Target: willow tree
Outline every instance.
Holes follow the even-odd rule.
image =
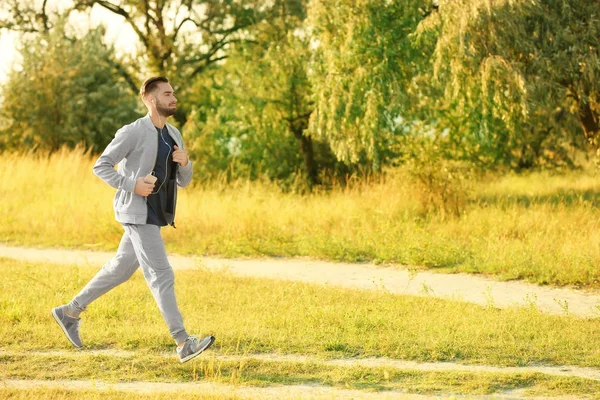
[[[315,0],[310,3],[308,24],[313,34],[314,60],[310,77],[313,86],[316,110],[311,117],[309,131],[313,137],[327,139],[338,159],[348,163],[364,162],[371,168],[378,169],[390,155],[390,147],[411,102],[406,90],[419,69],[422,53],[412,45],[411,35],[423,18],[424,10],[420,9],[422,2],[411,0]]]
[[[505,163],[518,168],[529,167],[544,162],[557,163],[569,159],[567,151],[584,140],[600,145],[599,114],[600,63],[598,50],[600,33],[600,5],[599,1],[577,0],[441,0],[438,12],[431,14],[419,27],[420,35],[436,37],[433,52],[434,68],[430,85],[437,86],[443,95],[431,105],[439,112],[438,119],[441,129],[446,129],[457,144],[481,160],[490,164]]]

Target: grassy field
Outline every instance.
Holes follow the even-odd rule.
[[[11,378],[52,380],[57,379],[83,380],[88,379],[115,384],[119,382],[152,382],[156,383],[215,382],[240,387],[262,387],[294,385],[319,385],[371,392],[383,392],[394,390],[406,390],[411,393],[432,394],[436,393],[482,395],[527,387],[530,395],[584,395],[590,398],[600,398],[600,382],[586,379],[548,376],[538,373],[480,373],[445,371],[414,371],[391,368],[337,367],[328,367],[313,363],[271,363],[252,359],[242,362],[217,362],[200,358],[191,365],[184,365],[146,356],[139,356],[121,360],[98,357],[77,358],[63,357],[0,357],[1,364],[5,369],[4,375]],[[17,365],[28,362],[29,369],[25,369]]]
[[[447,361],[473,365],[511,366],[548,365],[600,366],[600,320],[547,315],[526,307],[503,310],[440,299],[392,295],[384,292],[326,288],[315,285],[236,277],[223,272],[210,272],[202,269],[177,271],[176,288],[179,302],[188,330],[202,334],[214,333],[218,340],[209,353],[195,362],[181,365],[175,358],[174,345],[141,274],[96,301],[83,316],[81,334],[87,349],[131,350],[134,354],[115,357],[74,351],[50,316],[51,307],[68,301],[96,272],[93,268],[31,263],[0,259],[0,270],[5,278],[0,281],[0,379],[88,379],[111,382],[147,381],[160,382],[182,382],[209,381],[246,386],[313,384],[376,391],[404,389],[417,393],[486,394],[517,388],[527,388],[533,393],[589,395],[600,393],[600,382],[587,379],[548,376],[538,373],[507,373],[405,370],[388,367],[334,366],[324,364],[324,360],[335,358],[387,357],[393,359],[423,361]],[[263,360],[252,356],[265,353],[309,356],[309,362],[286,362]],[[240,356],[244,361],[216,360],[210,355]],[[23,399],[22,393],[5,389],[4,394]],[[31,351],[62,350],[61,354],[31,353]],[[70,391],[62,391],[56,398],[70,398]]]
[[[228,256],[305,256],[331,260],[407,264],[425,268],[488,274],[501,279],[523,279],[543,284],[599,287],[598,270],[600,263],[600,182],[596,173],[579,171],[560,175],[544,173],[488,179],[489,183],[469,182],[469,197],[459,217],[449,217],[445,214],[422,214],[422,190],[399,171],[382,182],[356,184],[351,187],[306,195],[283,193],[272,185],[243,182],[227,185],[194,186],[180,191],[176,231],[169,227],[163,230],[168,250],[184,254],[205,254]],[[0,175],[8,178],[0,181],[0,192],[11,194],[0,198],[0,241],[23,245],[72,247],[115,250],[123,230],[114,220],[112,205],[114,190],[91,174],[94,159],[76,150],[57,153],[49,157],[4,154],[0,161]]]
[[[513,366],[534,364],[600,366],[600,319],[550,316],[530,308],[520,307],[503,310],[435,298],[391,295],[385,292],[327,288],[310,284],[277,282],[266,279],[252,279],[201,270],[177,271],[177,293],[188,331],[202,334],[215,333],[219,340],[217,346],[221,354],[248,354],[261,353],[306,354],[322,358],[379,356],[416,361],[452,361],[462,363]],[[49,311],[53,306],[69,301],[95,273],[95,269],[19,262],[0,258],[0,269],[5,277],[0,283],[0,343],[7,350],[71,349],[71,347],[49,317]],[[85,315],[82,333],[86,345],[92,349],[111,348],[160,352],[173,350],[173,343],[146,285],[139,272],[132,281],[102,297]]]

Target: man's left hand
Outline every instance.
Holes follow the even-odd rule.
[[[185,167],[188,163],[188,157],[185,150],[180,150],[176,144],[174,147],[175,150],[172,154],[173,157],[173,161],[178,163],[183,167]]]

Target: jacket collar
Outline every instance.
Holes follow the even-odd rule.
[[[156,128],[151,119],[149,113],[147,115],[141,118],[141,122],[144,127],[154,133],[156,133]],[[173,139],[178,146],[178,147],[183,148],[183,143],[180,143],[180,141],[178,137],[174,134],[174,130],[175,128],[173,126],[166,122],[165,125],[168,129],[166,130],[170,133],[169,134]]]
[[[151,119],[149,113],[145,115],[147,116],[142,117],[141,120],[143,125],[148,129],[154,132],[156,131],[156,128]],[[171,128],[169,125],[168,123],[165,123],[166,126],[169,126],[169,128]]]

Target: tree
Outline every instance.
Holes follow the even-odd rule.
[[[228,58],[228,50],[231,44],[252,40],[251,28],[269,16],[269,12],[274,2],[267,0],[178,0],[171,1],[161,0],[75,0],[76,9],[83,10],[98,6],[124,18],[126,23],[133,29],[139,40],[140,48],[136,58],[127,63],[122,63],[121,72],[135,93],[142,79],[138,76],[140,71],[147,74],[157,74],[169,77],[182,100],[189,96],[189,84],[210,67]],[[189,106],[186,101],[182,101],[175,117],[182,126],[186,122]]]
[[[432,14],[420,27],[421,35],[435,35],[433,51],[434,69],[426,85],[436,86],[442,94],[433,105],[437,113],[438,128],[447,130],[457,146],[462,146],[485,164],[505,163],[515,168],[526,168],[545,163],[569,162],[568,148],[582,144],[584,139],[599,145],[599,90],[600,64],[598,60],[598,39],[600,31],[600,3],[596,1],[574,0],[545,0],[523,1],[493,0],[459,0],[440,3],[439,12]]]
[[[113,49],[102,43],[103,29],[93,30],[80,39],[66,37],[64,23],[59,24],[47,34],[41,34],[34,39],[25,40],[21,47],[22,67],[11,72],[2,91],[2,119],[5,123],[0,132],[0,148],[32,148],[54,151],[65,145],[74,146],[81,143],[99,153],[108,143],[118,128],[140,115],[136,113],[136,98],[129,92],[123,79],[116,74],[109,60],[113,57]]]
[[[125,80],[133,94],[137,94],[141,82],[149,75],[163,75],[169,77],[182,100],[188,97],[190,83],[209,68],[228,58],[228,49],[234,43],[252,40],[251,28],[269,17],[272,9],[278,2],[287,3],[288,0],[182,0],[72,0],[72,8],[64,11],[67,15],[74,10],[88,11],[95,7],[100,7],[122,18],[134,31],[139,41],[139,49],[136,55],[118,60],[111,59],[113,66]],[[31,32],[41,32],[40,20],[46,21],[51,20],[52,15],[47,8],[47,0],[44,0],[41,6],[33,0],[9,0],[0,6],[0,11],[9,14],[12,18],[0,19],[0,28]],[[175,117],[182,126],[187,121],[188,105],[183,100]],[[44,31],[52,30],[52,23],[43,23]]]
[[[57,18],[60,18],[60,12],[48,9],[48,0],[43,0],[38,8],[33,2],[25,2],[21,0],[5,0],[0,7],[0,29],[5,29],[25,33],[43,33],[47,34],[54,25]]]
[[[218,156],[215,162],[223,170],[235,163],[237,172],[248,171],[250,176],[256,177],[259,171],[277,180],[288,179],[297,172],[299,164],[304,164],[304,173],[311,185],[319,183],[319,162],[332,161],[328,146],[322,143],[314,143],[311,137],[305,134],[309,117],[313,110],[312,93],[307,74],[310,62],[310,39],[302,24],[305,14],[303,1],[283,2],[274,7],[271,19],[253,31],[256,41],[237,45],[223,68],[214,75],[215,85],[204,88],[198,92],[211,93],[210,111],[202,110],[195,117],[196,124],[190,126],[190,134],[197,137],[196,148],[203,153],[202,158]]]
[[[412,44],[410,35],[423,17],[423,10],[419,8],[421,2],[409,0],[314,0],[309,9],[309,24],[314,40],[315,52],[311,82],[313,86],[316,110],[311,117],[309,131],[313,137],[328,140],[337,158],[348,163],[364,162],[376,171],[394,155],[389,150],[395,141],[402,118],[407,118],[407,110],[411,102],[407,88],[418,71],[421,62],[420,53]]]

